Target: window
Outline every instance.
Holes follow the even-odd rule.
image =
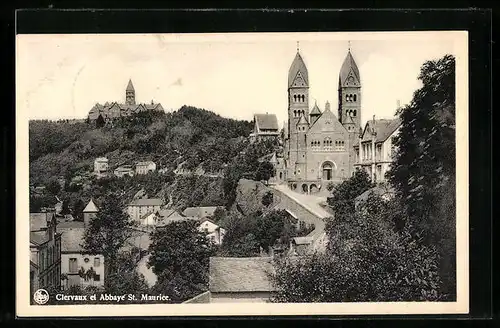
[[[72,273],[77,273],[78,271],[78,267],[77,258],[70,258],[69,261],[69,272]]]
[[[355,93],[353,96],[353,101],[356,102],[357,100],[357,96]]]
[[[99,257],[95,257],[94,260],[94,267],[99,267],[100,265],[100,259]]]
[[[100,281],[100,274],[95,274],[94,277],[94,281]]]
[[[342,140],[338,140],[336,141],[335,142],[335,151],[344,151],[345,149],[345,142]]]
[[[353,117],[356,117],[357,113],[357,111],[355,110],[353,110]]]
[[[332,141],[329,137],[325,138],[323,142],[323,146],[324,150],[332,150]]]

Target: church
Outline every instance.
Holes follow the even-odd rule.
[[[136,103],[136,98],[135,89],[131,80],[130,79],[125,90],[125,103],[111,102],[112,103],[106,102],[104,105],[97,103],[93,106],[89,112],[88,117],[89,121],[97,120],[100,115],[105,122],[107,122],[116,118],[129,116],[133,114],[149,110],[154,110],[163,111],[163,106],[159,103],[154,103],[153,101],[149,104]]]
[[[274,154],[270,160],[276,170],[274,181],[278,183],[285,183],[293,190],[303,193],[315,193],[325,190],[329,184],[337,184],[351,177],[355,170],[362,169],[366,171],[374,182],[384,182],[384,175],[389,168],[394,151],[392,140],[398,132],[401,123],[398,118],[378,120],[369,120],[363,129],[361,125],[361,103],[362,97],[360,72],[349,47],[339,73],[337,95],[338,107],[335,115],[328,100],[321,111],[316,101],[310,110],[310,81],[307,67],[298,48],[288,73],[287,87],[288,101],[288,119],[282,131],[283,149],[281,154]]]

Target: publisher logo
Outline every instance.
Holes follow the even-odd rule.
[[[40,305],[42,305],[48,302],[49,298],[49,293],[44,289],[38,289],[34,294],[33,298],[36,303]]]

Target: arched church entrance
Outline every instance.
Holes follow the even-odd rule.
[[[307,184],[303,184],[302,186],[302,190],[304,193],[308,193],[309,188]]]
[[[322,179],[328,181],[333,180],[335,176],[335,165],[331,162],[324,162],[322,166]]]

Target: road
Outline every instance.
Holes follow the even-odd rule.
[[[147,268],[147,263],[149,258],[149,254],[145,256],[137,263],[137,271],[142,274],[143,274],[149,286],[150,287],[151,287],[156,283],[157,279],[157,277],[153,272],[151,268]]]

